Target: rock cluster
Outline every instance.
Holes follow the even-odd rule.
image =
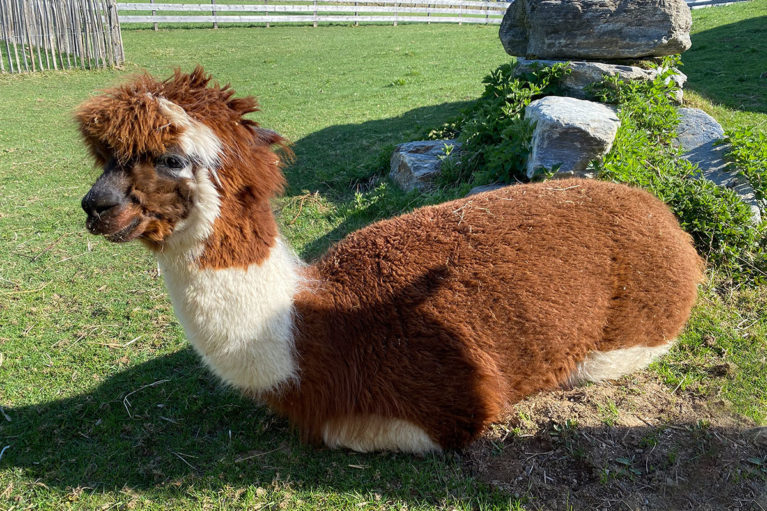
[[[654,59],[661,56],[681,53],[690,47],[689,31],[691,26],[690,10],[684,0],[515,0],[507,10],[499,34],[506,52],[517,57],[516,76],[522,76],[543,67],[565,62],[571,71],[562,84],[566,97],[548,96],[530,103],[525,111],[525,118],[535,124],[525,176],[530,180],[540,173],[561,177],[575,176],[590,177],[589,164],[600,159],[610,150],[620,122],[614,109],[586,99],[589,84],[617,75],[626,80],[652,81],[668,70],[625,59]],[[719,142],[725,134],[717,122],[700,110],[680,108],[681,121],[676,142],[684,151],[684,157],[699,166],[700,177],[732,190],[750,207],[755,223],[760,221],[760,207],[753,189],[745,179],[727,165],[723,158],[724,147]],[[453,140],[407,143],[398,146],[391,160],[391,177],[405,189],[429,190],[445,156],[444,146],[460,146]],[[667,80],[675,81],[679,89],[675,99],[680,104],[686,76],[676,70]],[[469,194],[485,192],[497,185],[473,188]]]

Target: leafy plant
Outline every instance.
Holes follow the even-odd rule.
[[[725,140],[730,146],[728,158],[735,168],[746,177],[755,191],[758,199],[762,202],[762,210],[767,209],[767,134],[750,127],[742,127],[727,132]]]
[[[524,109],[535,99],[558,92],[561,81],[570,71],[566,64],[559,64],[549,67],[539,67],[522,76],[515,77],[516,62],[500,66],[483,79],[486,88],[480,98],[456,119],[429,133],[430,138],[458,138],[463,145],[460,164],[455,166],[455,172],[443,175],[442,184],[448,186],[470,181],[475,184],[486,184],[492,182],[510,183],[519,180],[526,180],[523,172],[529,152],[533,126],[523,118]]]

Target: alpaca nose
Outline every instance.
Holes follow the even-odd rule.
[[[82,200],[81,205],[84,211],[90,216],[100,217],[104,213],[122,203],[122,197],[116,191],[109,189],[98,189],[94,186],[85,196]]]

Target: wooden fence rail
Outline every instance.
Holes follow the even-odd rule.
[[[114,0],[0,0],[0,72],[15,73],[78,68],[86,69],[118,66],[124,62],[124,54],[116,4]]]
[[[311,23],[315,26],[320,22],[335,22],[342,23],[379,22],[396,24],[402,22],[499,24],[510,3],[506,2],[469,0],[288,0],[277,0],[276,4],[265,0],[258,4],[220,4],[213,0],[207,0],[203,3],[161,3],[151,0],[147,3],[123,2],[117,4],[120,23],[152,23],[156,31],[158,23],[213,23],[215,28],[222,23],[264,23],[268,26],[272,23]]]

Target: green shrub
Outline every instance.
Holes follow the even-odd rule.
[[[728,158],[736,168],[747,178],[757,194],[757,199],[761,201],[763,211],[767,200],[767,134],[752,128],[745,127],[727,132],[725,141],[730,144]]]
[[[430,138],[448,138],[457,137],[463,145],[460,161],[442,176],[441,184],[446,187],[469,181],[478,185],[493,182],[509,183],[524,179],[524,170],[529,152],[533,126],[523,118],[524,109],[533,100],[558,92],[561,80],[571,71],[563,64],[537,69],[527,75],[514,78],[515,62],[501,66],[483,79],[485,90],[479,99],[463,112],[461,116],[429,134]]]

